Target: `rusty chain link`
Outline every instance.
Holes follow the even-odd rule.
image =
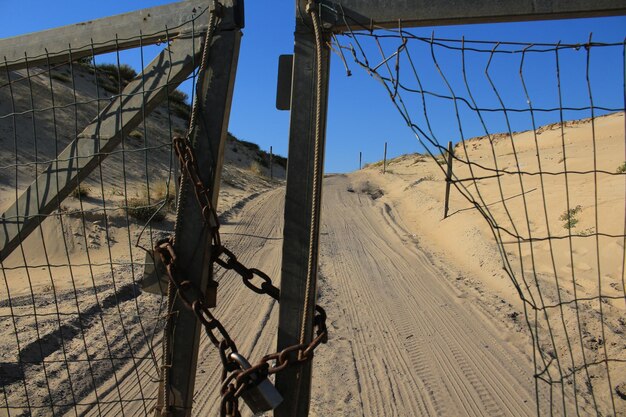
[[[326,325],[326,313],[322,307],[316,305],[316,314],[314,318],[315,338],[309,343],[290,346],[281,351],[264,356],[259,362],[248,369],[242,369],[239,364],[230,358],[230,354],[238,352],[236,345],[221,322],[211,313],[204,301],[204,293],[190,281],[181,279],[176,263],[176,258],[171,238],[158,242],[155,251],[165,266],[169,280],[173,283],[178,295],[185,306],[193,311],[204,328],[205,332],[212,343],[218,348],[223,367],[221,392],[222,400],[220,412],[222,416],[239,416],[238,401],[243,391],[255,380],[260,380],[270,375],[281,371],[289,366],[305,362],[313,358],[315,349],[321,344],[327,342],[328,336]],[[257,294],[267,294],[275,300],[280,302],[280,291],[272,282],[271,278],[260,270],[246,267],[238,261],[234,254],[225,248],[214,248],[227,256],[226,261],[215,256],[214,261],[227,270],[233,270],[241,277],[245,285]],[[255,275],[261,278],[262,282],[260,286],[256,286],[252,281]],[[290,359],[290,353],[298,352],[297,359]],[[275,361],[275,365],[270,365],[269,361]]]
[[[172,237],[158,241],[155,250],[166,269],[167,275],[182,303],[196,315],[212,344],[218,348],[223,368],[222,376],[220,416],[237,417],[241,415],[238,408],[239,399],[246,388],[269,375],[279,372],[288,367],[311,360],[317,347],[328,340],[326,324],[326,313],[322,307],[316,306],[314,320],[315,336],[311,342],[290,346],[281,351],[264,356],[259,362],[247,369],[242,369],[239,363],[231,359],[231,354],[238,352],[236,345],[221,322],[211,313],[205,302],[206,296],[200,288],[189,280],[184,279],[178,266]],[[280,289],[273,285],[271,278],[261,270],[254,268],[248,268],[239,261],[235,254],[222,245],[219,230],[219,219],[211,199],[211,190],[205,186],[198,173],[199,169],[188,137],[177,136],[172,141],[184,176],[192,186],[205,223],[210,228],[212,244],[212,256],[211,263],[216,263],[226,270],[232,270],[240,276],[245,286],[258,294],[266,294],[276,301],[280,302]],[[255,276],[261,280],[260,286],[254,283]],[[293,352],[298,353],[295,359],[291,358]]]

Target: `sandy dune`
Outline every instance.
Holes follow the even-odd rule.
[[[374,195],[400,213],[410,234],[437,259],[461,272],[454,280],[457,288],[467,294],[473,304],[498,321],[500,328],[508,328],[518,345],[532,360],[534,338],[536,371],[552,383],[554,412],[570,407],[584,414],[597,407],[603,415],[625,415],[626,351],[625,331],[626,295],[624,284],[624,206],[626,199],[623,174],[616,174],[625,159],[624,113],[617,113],[595,119],[567,122],[562,132],[559,125],[545,126],[534,132],[522,132],[510,137],[503,134],[469,140],[455,147],[454,173],[459,189],[452,189],[449,218],[443,219],[444,167],[421,155],[406,155],[390,162],[387,175],[382,175],[380,162],[354,174],[353,190]],[[499,246],[494,242],[494,233],[483,216],[474,208],[474,204],[481,207],[492,224],[498,224]],[[568,202],[574,221],[566,228]],[[493,178],[495,168],[513,173]],[[489,177],[475,181],[467,181],[470,177]],[[472,161],[472,172],[464,161]],[[563,176],[565,166],[570,173]],[[549,384],[538,382],[546,389]]]
[[[319,297],[329,316],[330,342],[316,353],[311,416],[523,416],[540,414],[567,415],[612,415],[625,415],[626,366],[624,263],[624,175],[612,175],[625,161],[623,112],[594,120],[595,142],[590,141],[591,122],[582,121],[516,134],[473,139],[456,147],[455,178],[490,177],[461,183],[452,193],[450,217],[442,220],[444,185],[441,165],[422,155],[406,155],[391,161],[384,176],[378,163],[352,174],[327,176],[323,197]],[[71,197],[2,266],[4,284],[0,292],[0,331],[7,342],[2,344],[0,415],[37,415],[149,415],[154,404],[164,306],[162,297],[141,291],[143,249],[173,229],[173,212],[167,212],[163,221],[143,231],[143,223],[128,218],[122,201],[142,194],[148,171],[158,183],[175,176],[169,163],[169,135],[159,135],[166,118],[156,112],[144,129],[163,150],[150,154],[137,143],[125,166],[131,171],[122,177],[120,155],[109,158],[102,173],[85,182],[94,192],[82,200]],[[262,168],[251,169],[256,156],[252,146],[229,142],[220,201],[223,240],[244,264],[264,270],[279,284],[280,274],[284,190],[281,181],[268,181]],[[252,293],[232,274],[219,270],[218,315],[244,355],[253,361],[274,350],[279,305],[270,299]],[[216,349],[203,339],[197,375],[194,415],[216,415],[220,366]],[[8,153],[0,157],[7,167],[0,176],[0,202],[5,208],[14,198],[14,186],[22,189],[34,175],[29,165],[11,166],[18,158]],[[500,246],[495,243],[491,229],[466,196],[488,210],[487,217],[500,227]],[[40,143],[40,161],[54,156],[54,141]],[[493,178],[494,170],[548,172],[544,175],[513,174]],[[568,229],[563,223],[568,204],[576,220]],[[34,145],[27,128],[18,134],[25,144]],[[554,383],[534,385],[536,372]],[[43,115],[39,127],[44,133],[50,118]],[[563,178],[565,163],[569,171],[581,171]],[[84,122],[94,109],[79,114]],[[174,127],[184,129],[184,123],[177,119]],[[0,133],[12,128],[5,121]],[[68,86],[57,85],[60,96]],[[472,172],[462,161],[472,161]]]

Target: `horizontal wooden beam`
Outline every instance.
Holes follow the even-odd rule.
[[[153,110],[172,91],[191,74],[200,59],[202,40],[189,38],[175,40],[166,48],[132,81],[124,89],[121,95],[117,96],[83,132],[69,145],[57,157],[20,196],[17,201],[0,216],[0,261],[2,261],[46,218],[73,189],[95,169],[122,140],[126,136],[142,122],[143,116]]]
[[[193,32],[200,33],[206,31],[208,23],[208,14],[211,9],[212,2],[207,0],[186,0],[184,1],[89,21],[24,35],[0,39],[0,69],[16,70],[30,66],[46,65],[48,58],[51,64],[68,62],[68,50],[71,46],[72,60],[110,52],[154,44],[165,40],[167,35],[170,39]],[[231,19],[220,26],[224,29],[229,29],[242,24]],[[220,0],[223,5],[232,7],[236,0]],[[193,16],[198,17],[192,25]]]
[[[343,10],[348,24],[354,30],[363,27],[377,26],[382,27],[397,27],[400,19],[403,26],[432,26],[522,21],[622,15],[626,14],[626,3],[622,0],[474,0],[470,1],[448,0],[439,0],[435,1],[425,0],[344,0],[338,1],[322,0],[325,5],[324,16],[326,20],[332,20],[334,14],[336,22],[334,26],[334,31],[341,32],[347,29],[340,12]]]

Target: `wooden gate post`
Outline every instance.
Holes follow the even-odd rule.
[[[322,81],[319,87],[316,82],[316,41],[309,16],[306,11],[307,0],[297,0],[296,22],[292,88],[290,134],[286,194],[283,251],[281,278],[281,295],[278,338],[278,350],[299,343],[304,315],[308,318],[304,326],[305,343],[312,341],[314,308],[317,294],[318,243],[321,199],[321,177],[319,185],[319,195],[314,191],[313,174],[316,169],[323,170],[326,122],[329,58],[329,50],[325,43],[322,44]],[[288,368],[276,375],[276,386],[285,400],[275,411],[275,417],[304,417],[308,415],[311,383],[311,361]],[[318,167],[315,166],[316,101],[318,88],[321,89],[321,151],[318,155]],[[307,276],[313,279],[307,294]],[[308,271],[308,264],[312,264],[312,270]],[[304,307],[305,299],[310,301]]]
[[[237,26],[227,29],[219,25],[208,52],[209,56],[205,72],[198,82],[198,117],[191,144],[200,169],[199,174],[203,183],[210,188],[212,204],[216,208],[219,189],[230,110],[241,36],[241,30]],[[181,299],[170,294],[174,302],[164,337],[164,372],[167,376],[161,384],[158,403],[166,405],[163,410],[157,409],[156,416],[187,417],[191,415],[201,326],[194,313],[186,307]],[[181,187],[179,222],[177,226],[175,248],[178,264],[182,274],[204,291],[213,283],[213,271],[211,265],[211,235],[197,202],[193,186]],[[224,7],[222,18],[238,22],[236,7]]]

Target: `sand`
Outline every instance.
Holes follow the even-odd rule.
[[[615,394],[616,387],[626,382],[624,338],[623,238],[592,236],[595,231],[611,235],[624,234],[624,176],[598,175],[596,198],[593,175],[570,175],[569,192],[570,208],[581,206],[575,227],[567,230],[559,218],[567,208],[563,176],[527,177],[510,176],[463,183],[477,199],[479,192],[498,224],[523,236],[561,235],[565,239],[520,245],[503,231],[503,245],[498,246],[487,223],[455,187],[451,192],[450,215],[443,220],[444,179],[440,164],[422,155],[407,155],[390,161],[386,175],[378,163],[348,175],[328,175],[324,183],[319,286],[319,301],[328,311],[330,339],[315,355],[311,409],[312,416],[520,416],[550,413],[550,394],[554,395],[553,415],[570,414],[595,415],[593,399],[603,415],[611,415],[610,392],[614,398],[617,415],[626,415],[626,401]],[[0,290],[0,329],[6,342],[2,346],[0,415],[26,415],[19,410],[1,407],[31,404],[34,415],[50,415],[49,400],[55,402],[54,415],[146,415],[154,404],[164,299],[141,290],[143,247],[172,229],[173,213],[168,211],[163,221],[147,231],[117,208],[124,197],[142,196],[144,167],[128,173],[121,196],[108,187],[83,200],[67,199],[64,212],[48,219],[3,266],[5,286]],[[223,239],[245,265],[263,270],[280,284],[284,183],[266,179],[264,171],[251,168],[255,156],[242,145],[233,145],[228,152],[220,198]],[[274,349],[279,305],[248,290],[233,273],[218,269],[218,306],[215,310],[243,354],[253,362]],[[557,172],[563,169],[560,128],[542,127],[536,148],[533,131],[492,139],[500,168],[534,170]],[[194,415],[217,415],[220,364],[218,352],[203,338],[199,353]],[[597,166],[612,173],[624,162],[624,114],[614,114],[595,120]],[[569,123],[565,129],[568,170],[591,170],[590,122]],[[553,355],[545,373],[556,380],[571,365],[601,361],[566,378],[562,388],[541,383],[535,393],[532,340],[525,318],[524,306],[531,319],[540,362]],[[458,159],[478,161],[485,167],[474,171],[476,177],[489,175],[493,159],[489,138],[476,138],[455,149]],[[103,181],[108,186],[120,185],[119,167],[112,158]],[[5,206],[11,202],[14,183],[5,177],[0,198]],[[537,319],[519,294],[539,307],[567,303],[541,311]],[[148,163],[168,173],[167,159],[157,155]],[[457,160],[454,171],[457,178],[467,178],[471,173]],[[569,232],[573,234],[574,263],[570,263]],[[604,357],[611,358],[609,387]],[[593,377],[593,392],[584,384],[588,374]],[[13,363],[19,356],[30,364],[20,367]],[[159,129],[159,121],[151,119],[152,129]],[[86,184],[96,188],[99,177]],[[103,212],[106,202],[115,210]],[[580,391],[575,403],[573,385]]]

